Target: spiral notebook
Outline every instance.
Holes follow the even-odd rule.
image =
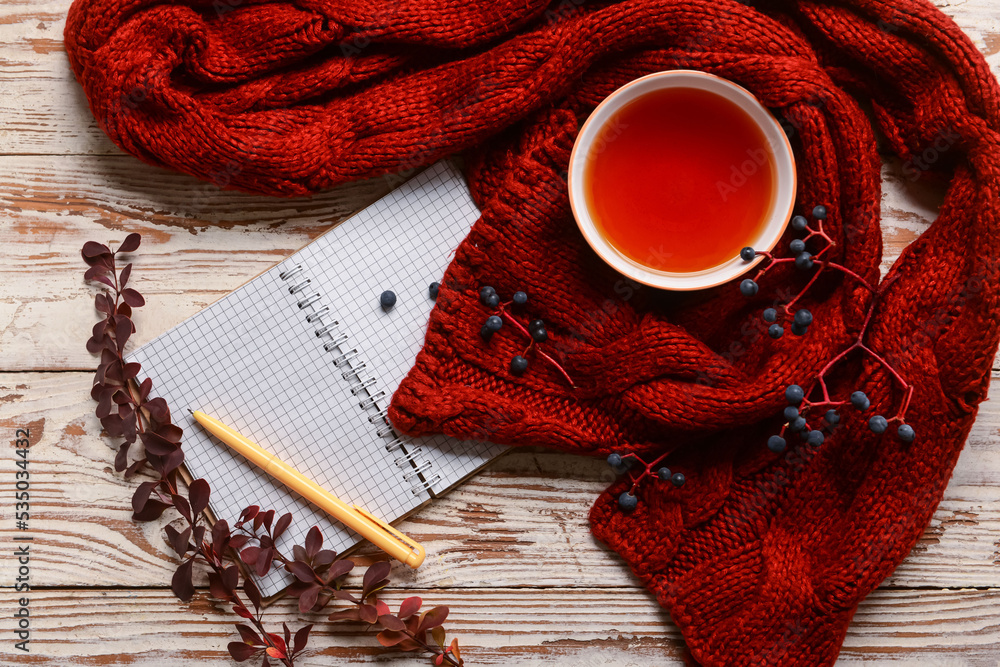
[[[173,410],[173,419],[183,428],[187,471],[211,483],[210,507],[216,517],[234,522],[244,507],[254,505],[294,514],[293,524],[278,545],[301,543],[309,526],[321,527],[326,547],[342,552],[359,542],[361,538],[212,438],[195,422],[186,409],[203,410],[258,443],[348,503],[359,505],[385,521],[396,521],[457,484],[506,449],[486,442],[462,442],[443,436],[412,438],[398,434],[386,418],[390,397],[413,364],[421,346],[432,306],[427,285],[440,279],[454,251],[479,215],[463,177],[449,161],[437,163],[264,273],[129,355],[153,381],[153,394],[164,397]],[[284,571],[274,571],[259,583],[265,596],[279,592],[291,579]],[[397,294],[396,306],[385,312],[378,298],[385,289]]]

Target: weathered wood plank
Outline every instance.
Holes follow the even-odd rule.
[[[533,586],[621,587],[639,586],[620,559],[594,540],[588,529],[587,515],[594,498],[613,478],[603,462],[551,452],[528,450],[510,454],[445,498],[434,503],[402,524],[405,531],[424,543],[430,556],[418,572],[399,567],[395,587],[506,587]],[[32,532],[35,536],[33,571],[37,582],[50,586],[166,586],[175,566],[174,555],[160,538],[160,524],[137,524],[131,521],[130,499],[137,480],[126,482],[112,470],[113,452],[101,437],[89,395],[90,375],[85,373],[0,374],[0,434],[9,441],[16,428],[29,425],[38,444],[31,449]],[[986,402],[933,522],[913,552],[886,583],[897,586],[1000,586],[1000,487],[1000,403]],[[0,496],[10,497],[14,490],[14,459],[7,455],[0,460]],[[0,506],[0,538],[11,538],[14,527],[10,503]]]
[[[393,607],[411,593],[421,595],[427,605],[447,604],[451,611],[446,625],[451,636],[457,636],[469,665],[623,667],[682,664],[683,638],[648,592],[631,589],[587,589],[565,590],[525,589],[443,590],[392,592],[383,598]],[[24,665],[67,666],[130,665],[134,667],[190,667],[227,662],[226,643],[236,640],[233,613],[200,597],[187,606],[164,591],[34,591],[30,603],[33,631],[30,655],[16,655],[10,641],[0,644],[0,655]],[[1000,649],[1000,589],[928,591],[878,591],[863,602],[848,631],[838,665],[993,665]],[[354,665],[387,664],[403,667],[429,664],[426,658],[387,653],[361,625],[334,625],[317,616],[318,623],[310,635],[310,653],[302,658],[302,665]],[[282,620],[295,629],[302,623],[296,610],[286,602],[269,609],[266,622],[280,630]],[[12,594],[2,591],[0,607],[12,609]]]

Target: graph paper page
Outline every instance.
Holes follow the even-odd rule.
[[[184,429],[186,464],[193,476],[205,478],[212,486],[211,507],[217,517],[233,522],[249,504],[294,514],[293,525],[278,544],[301,543],[309,526],[320,526],[328,547],[342,552],[361,539],[207,434],[186,411],[199,409],[237,430],[350,504],[356,504],[391,522],[429,498],[414,470],[412,446],[386,450],[394,435],[377,436],[378,414],[413,362],[423,340],[432,303],[427,295],[427,285],[442,275],[451,255],[478,216],[463,179],[450,163],[438,163],[276,266],[129,355],[154,381],[153,395],[163,396],[174,411],[173,420]],[[479,468],[496,446],[472,445],[474,452],[455,457],[444,455],[435,464],[450,466],[450,459]],[[274,572],[260,583],[264,595],[274,594],[290,581],[286,572]],[[397,306],[386,314],[379,306],[379,293],[390,288],[398,294]],[[365,362],[377,381],[358,391],[359,377],[351,374]],[[441,452],[470,447],[441,437]],[[341,355],[354,349],[358,355],[335,366]],[[326,317],[306,321],[325,307]],[[453,477],[460,469],[439,477]]]

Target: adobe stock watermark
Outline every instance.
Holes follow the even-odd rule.
[[[723,202],[727,202],[729,197],[741,188],[769,162],[769,155],[763,148],[751,148],[746,151],[747,158],[738,165],[732,164],[728,181],[716,181],[716,188]]]
[[[918,155],[914,156],[902,164],[902,170],[905,176],[912,182],[917,181],[922,174],[932,168],[958,141],[962,139],[962,135],[950,126],[946,127],[939,131],[934,141]]]

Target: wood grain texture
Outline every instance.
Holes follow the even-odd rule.
[[[420,595],[427,605],[450,605],[447,627],[458,638],[469,665],[516,667],[642,667],[682,665],[683,641],[678,630],[646,591],[631,588],[558,590],[486,589],[392,591],[383,597],[393,607],[410,594]],[[233,639],[231,612],[199,596],[188,606],[160,590],[104,591],[36,591],[32,599],[34,636],[31,656],[13,656],[10,644],[0,644],[0,657],[15,658],[18,664],[58,667],[129,665],[136,667],[189,667],[227,663],[226,644]],[[1000,651],[1000,589],[933,591],[877,591],[861,604],[846,637],[838,664],[849,666],[994,666]],[[302,667],[372,665],[412,666],[429,664],[419,658],[386,654],[362,625],[324,623],[316,613],[317,624],[310,636],[311,651],[301,659]],[[286,621],[293,630],[304,622],[289,603],[279,603],[267,611],[267,622],[272,629]],[[0,592],[0,607],[9,608],[11,595]]]
[[[118,150],[97,128],[62,48],[62,32],[69,0],[0,0],[0,245],[8,256],[0,286],[0,432],[8,443],[16,427],[29,426],[37,443],[31,450],[33,560],[31,605],[35,634],[31,654],[14,653],[10,641],[0,642],[1,664],[180,666],[229,663],[224,646],[233,639],[234,614],[202,597],[186,606],[166,591],[175,560],[160,536],[163,523],[132,523],[130,499],[137,480],[126,482],[112,470],[113,451],[101,436],[88,393],[94,360],[82,347],[95,320],[93,288],[84,284],[79,249],[86,240],[119,241],[132,230],[144,234],[134,276],[149,303],[137,316],[137,344],[152,338],[267,268],[389,190],[385,178],[352,184],[309,198],[277,199],[244,195],[142,163]],[[430,555],[419,572],[397,567],[386,599],[394,603],[413,593],[453,609],[448,627],[460,636],[472,665],[602,666],[681,665],[682,640],[675,626],[619,559],[592,538],[586,525],[590,504],[612,478],[603,462],[530,449],[506,455],[463,487],[401,524],[404,530],[424,542]],[[862,604],[845,640],[840,665],[1000,665],[1000,405],[986,402],[930,526],[903,564]],[[943,197],[943,188],[906,178],[899,162],[889,160],[883,170],[884,269],[932,223]],[[361,627],[323,624],[313,633],[313,652],[301,665],[425,665],[425,659],[386,654]],[[939,1],[1000,73],[1000,9],[995,0]],[[0,456],[0,497],[13,492],[13,458]],[[16,599],[7,576],[0,576],[0,615],[7,617]],[[299,616],[286,601],[268,611],[275,623],[299,624]],[[12,507],[1,503],[0,544],[12,544]]]
[[[432,504],[401,524],[404,531],[425,544],[429,557],[417,572],[398,565],[393,586],[405,588],[574,587],[591,588],[640,586],[620,559],[589,535],[587,516],[595,497],[612,481],[612,473],[602,461],[531,449],[511,453],[443,499]],[[114,451],[101,436],[88,393],[92,377],[86,373],[0,373],[0,429],[8,439],[16,427],[31,424],[34,445],[31,450],[32,528],[36,535],[33,575],[45,586],[167,586],[176,561],[161,537],[162,526],[173,514],[154,524],[132,523],[130,497],[139,480],[127,482],[112,471]],[[911,554],[885,584],[901,587],[1000,586],[1000,493],[995,485],[1000,473],[1000,403],[986,402],[934,519]],[[13,457],[0,459],[0,498],[14,493]],[[0,506],[0,539],[13,536],[12,506]]]

